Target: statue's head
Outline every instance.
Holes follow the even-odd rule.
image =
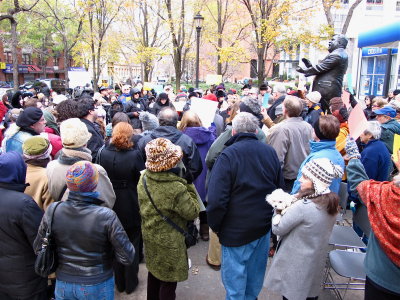
[[[345,49],[347,46],[348,42],[347,38],[343,35],[342,34],[338,34],[333,36],[329,43],[328,50],[330,52],[334,51],[336,49],[341,48]]]

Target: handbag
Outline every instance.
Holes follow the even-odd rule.
[[[46,231],[45,236],[42,240],[42,245],[39,251],[34,265],[35,271],[39,276],[46,278],[57,269],[57,262],[56,247],[52,233],[52,225],[55,211],[58,205],[63,202],[58,201],[52,210],[49,214],[50,223],[49,221],[48,227]]]
[[[146,176],[145,174],[142,178],[143,185],[149,199],[159,215],[163,218],[162,219],[179,232],[184,236],[185,242],[186,247],[189,248],[197,243],[197,235],[198,231],[194,223],[192,222],[188,222],[188,231],[186,231],[175,223],[168,217],[163,214],[162,213],[155,204],[147,188]]]

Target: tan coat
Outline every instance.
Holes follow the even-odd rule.
[[[46,173],[46,168],[41,167],[32,165],[27,163],[26,183],[29,183],[29,186],[25,189],[25,193],[31,196],[42,210],[46,210],[49,205],[54,202],[54,200],[51,195],[49,190],[48,181]]]

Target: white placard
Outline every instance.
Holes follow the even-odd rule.
[[[218,104],[219,103],[211,100],[196,98],[192,97],[194,98],[191,98],[191,103],[190,110],[196,113],[202,121],[203,127],[208,128],[214,120],[214,119]]]

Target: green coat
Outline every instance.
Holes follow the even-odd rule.
[[[143,174],[138,184],[138,196],[142,221],[142,232],[144,244],[144,251],[147,268],[154,276],[160,280],[170,282],[177,282],[186,280],[188,277],[188,257],[183,235],[163,220],[157,212],[147,196],[142,183]],[[186,230],[186,224],[188,220],[193,220],[198,216],[200,208],[194,186],[193,184],[187,184],[186,180],[178,176],[171,172],[152,172],[147,169],[144,173],[147,179],[147,186],[155,204],[162,213],[178,225]]]

